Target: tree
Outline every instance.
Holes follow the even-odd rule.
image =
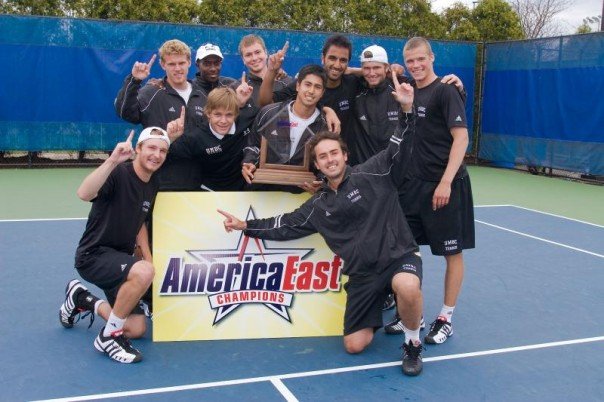
[[[472,16],[473,11],[462,3],[456,2],[450,7],[444,10],[441,15],[446,31],[446,35],[447,39],[458,40],[464,40],[473,41],[480,40],[480,32],[474,24]]]
[[[199,22],[195,19],[199,13],[199,6],[197,0],[122,0],[118,1],[112,0],[8,0],[3,2],[1,11],[5,13],[14,14],[52,16],[61,16],[85,18],[151,21],[192,23]]]
[[[530,39],[556,35],[560,34],[561,30],[560,26],[553,20],[555,16],[566,9],[570,6],[570,0],[510,0],[512,7],[516,12],[520,18],[522,29],[525,37]]]
[[[471,20],[478,31],[480,39],[491,41],[518,39],[523,39],[524,37],[519,17],[509,4],[502,0],[483,0],[477,5],[473,11]]]
[[[592,30],[590,26],[587,23],[583,22],[577,29],[576,33],[579,34],[583,34],[592,32]]]

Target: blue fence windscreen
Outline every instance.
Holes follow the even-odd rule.
[[[604,93],[604,33],[515,42],[486,44],[486,68],[481,126],[479,157],[505,166],[517,164],[548,167],[598,175],[604,174],[604,103],[601,98]]]
[[[120,120],[116,115],[113,106],[114,98],[135,61],[148,61],[166,39],[180,39],[192,47],[193,55],[198,46],[206,42],[211,42],[219,45],[225,57],[221,75],[240,78],[244,67],[237,50],[240,39],[246,34],[255,33],[263,37],[270,53],[276,51],[289,39],[290,47],[283,68],[293,76],[302,65],[319,62],[323,41],[330,34],[292,31],[263,30],[175,24],[109,21],[0,15],[0,72],[4,82],[0,90],[0,150],[111,150],[133,126]],[[472,121],[476,43],[432,42],[437,57],[435,67],[437,74],[455,73],[464,82],[468,96],[466,110],[471,133]],[[406,39],[401,38],[349,35],[354,47],[351,66],[359,66],[359,54],[364,47],[377,43],[386,48],[392,62],[402,63],[402,48]],[[163,77],[163,72],[159,64],[155,62],[150,77]],[[189,71],[190,79],[194,76],[197,68],[193,65]]]

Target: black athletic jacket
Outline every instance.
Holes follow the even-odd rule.
[[[262,108],[258,114],[249,135],[247,135],[247,143],[244,149],[244,154],[243,163],[258,163],[260,153],[261,137],[264,136],[269,141],[269,149],[267,155],[267,162],[272,163],[294,165],[302,165],[304,154],[304,147],[306,143],[311,138],[320,131],[328,129],[323,113],[319,114],[313,123],[307,127],[299,141],[295,152],[290,159],[290,152],[291,146],[289,113],[288,109],[290,102],[282,102],[268,105]]]
[[[239,81],[233,78],[223,76],[219,76],[218,80],[213,82],[206,81],[198,71],[195,76],[193,83],[194,88],[199,90],[203,92],[207,96],[211,90],[220,87],[229,87],[235,90],[240,83]]]
[[[355,139],[351,143],[352,163],[362,163],[385,148],[388,144],[390,137],[395,133],[399,126],[399,116],[402,112],[399,104],[394,98],[392,94],[394,87],[390,79],[386,79],[375,88],[369,88],[365,83],[355,100],[355,110],[356,124],[352,125],[352,130],[355,132],[350,136]]]
[[[306,236],[317,232],[321,234],[332,251],[345,260],[343,273],[352,277],[371,276],[383,271],[393,264],[400,264],[405,255],[419,250],[399,204],[397,187],[404,177],[411,151],[409,146],[414,132],[415,118],[413,114],[402,113],[401,126],[391,138],[388,147],[362,164],[347,168],[345,178],[335,192],[326,184],[307,201],[293,212],[266,219],[248,220],[245,235],[272,240],[290,240]]]
[[[192,159],[199,168],[203,175],[197,189],[202,185],[214,191],[242,191],[247,186],[241,172],[241,166],[246,136],[250,130],[258,109],[247,103],[240,111],[235,123],[235,133],[225,135],[221,140],[212,133],[208,122],[204,122],[201,127],[186,133],[171,145],[170,152],[182,153]]]
[[[263,79],[255,74],[248,72],[246,76],[247,76],[248,83],[253,89],[251,100],[254,106],[258,106],[258,100],[260,89]],[[276,92],[288,87],[291,83],[295,84],[295,80],[291,77],[287,75],[274,81],[273,92]],[[293,97],[295,98],[295,93]]]
[[[168,123],[180,116],[182,106],[186,106],[185,119],[185,133],[201,126],[204,120],[203,109],[207,101],[207,96],[193,85],[189,100],[186,105],[184,100],[167,82],[166,78],[155,84],[148,83],[141,88],[142,81],[135,79],[132,75],[128,75],[114,102],[115,109],[119,117],[134,124],[142,124],[143,128],[151,126],[156,126],[166,129]],[[183,155],[170,150],[164,163],[156,174],[160,182],[160,190],[194,190],[195,183],[199,183],[199,178],[194,175],[200,174],[190,161]]]

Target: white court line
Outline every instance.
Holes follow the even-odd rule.
[[[564,216],[556,214],[545,212],[538,210],[530,208],[514,205],[509,205],[512,207],[529,211],[538,213],[568,220],[597,227],[602,228],[604,228],[604,226],[597,224],[593,223]]]
[[[220,381],[186,385],[109,393],[35,401],[38,402],[53,402],[84,401],[101,399],[106,398],[113,398],[164,393],[234,385],[254,383],[269,381],[277,386],[275,382],[280,382],[284,379],[300,378],[330,374],[334,374],[373,369],[400,366],[402,362],[398,361],[366,365],[354,366],[338,368],[260,377],[238,379],[236,380]],[[522,351],[527,350],[532,350],[587,343],[604,341],[604,336],[585,338],[521,346],[488,350],[456,354],[432,357],[423,359],[424,363],[492,355]]]
[[[283,383],[278,377],[276,377],[271,379],[271,383],[275,386],[284,397],[285,398],[287,402],[299,402],[299,401]]]
[[[86,220],[88,217],[78,217],[74,218],[48,218],[14,219],[0,219],[0,223],[7,222],[36,222],[41,221],[39,222],[50,221],[65,221],[82,220]],[[503,207],[514,207],[514,205],[476,205],[473,207],[478,208]]]
[[[541,241],[559,246],[591,255],[602,258],[604,258],[604,255],[599,254],[589,251],[571,246],[561,243],[539,237],[500,226],[482,221],[478,220],[474,221],[488,226],[490,226],[502,230]]]

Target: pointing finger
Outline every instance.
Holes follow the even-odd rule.
[[[244,70],[242,74],[241,81],[243,83],[247,83],[246,76],[246,74]]]
[[[183,121],[184,123],[185,117],[185,106],[182,106],[181,109],[181,111],[179,119]]]
[[[147,64],[148,67],[151,68],[155,61],[157,56],[156,54],[153,54],[150,60]]]
[[[232,217],[232,215],[227,212],[224,211],[220,209],[217,209],[218,214],[219,213],[225,217],[229,219],[233,218]]]
[[[126,140],[126,142],[131,143],[133,139],[135,130],[131,130]]]

